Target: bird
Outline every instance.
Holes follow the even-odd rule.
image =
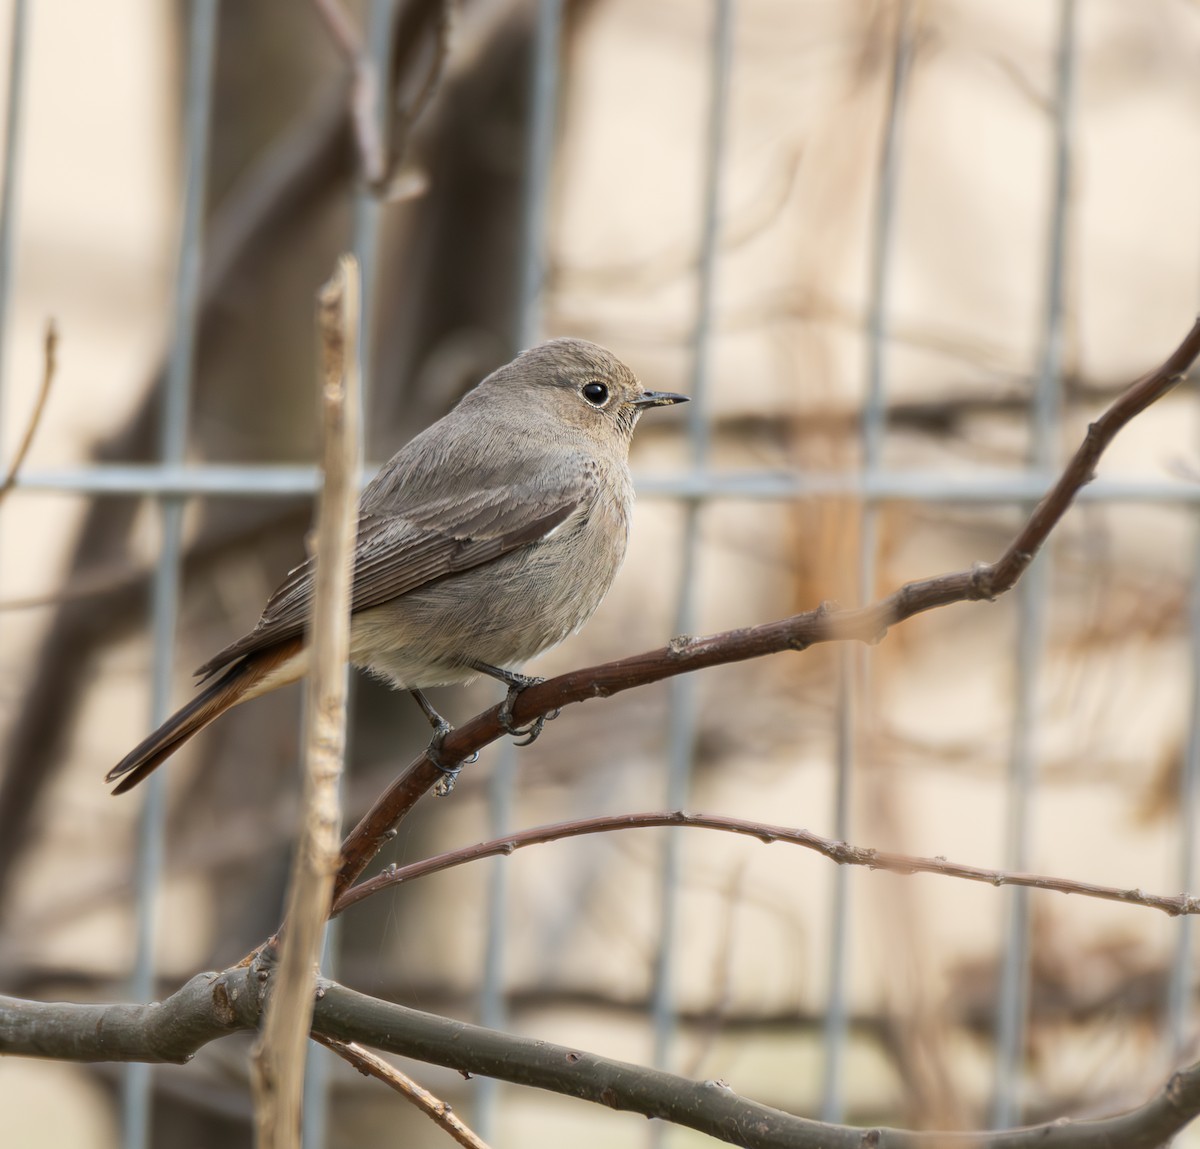
[[[509,687],[500,721],[511,734],[535,738],[542,723],[518,731],[511,724],[511,705],[520,690],[537,681],[514,669],[578,631],[592,616],[614,581],[625,555],[634,493],[627,459],[634,430],[644,411],[689,401],[683,394],[645,390],[632,370],[605,348],[580,338],[557,338],[527,349],[469,390],[452,410],[405,444],[362,490],[353,556],[349,658],[351,664],[414,696],[434,730],[435,745],[452,729],[422,693],[428,687],[469,683],[483,673]],[[270,597],[255,627],[197,668],[199,693],[129,752],[105,776],[116,795],[132,789],[199,731],[232,707],[304,678],[311,658],[306,636],[314,590],[315,558],[295,567]]]

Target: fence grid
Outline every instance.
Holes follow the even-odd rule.
[[[730,0],[711,0],[707,119],[697,122],[704,156],[696,281],[686,465],[672,475],[638,475],[640,496],[682,502],[686,521],[674,620],[676,634],[696,629],[700,517],[711,500],[785,501],[850,496],[860,502],[862,522],[858,585],[863,602],[876,595],[879,508],[890,501],[963,505],[1030,506],[1057,473],[1064,364],[1065,268],[1070,219],[1079,36],[1076,0],[1059,0],[1054,104],[1047,121],[1055,156],[1046,241],[1040,365],[1030,403],[1031,451],[1026,468],[954,477],[933,471],[891,469],[885,461],[893,244],[905,207],[897,198],[898,173],[905,159],[904,109],[918,61],[911,0],[900,0],[894,10],[891,77],[880,145],[870,240],[861,466],[855,471],[727,471],[712,467],[710,392],[720,277],[719,243],[730,95],[737,82],[738,7]],[[183,507],[192,498],[290,497],[313,492],[317,479],[314,467],[186,463],[187,419],[203,257],[203,209],[218,12],[217,0],[191,0],[187,51],[184,206],[158,464],[106,464],[25,471],[16,482],[21,493],[154,498],[160,507],[161,542],[153,586],[153,722],[166,717],[180,584]],[[527,347],[539,337],[564,18],[562,0],[538,0],[523,222],[518,344]],[[1018,625],[1011,654],[1016,694],[1011,723],[1005,859],[1008,869],[1028,869],[1038,761],[1037,702],[1050,592],[1050,563],[1043,555],[1019,587]],[[993,1123],[1004,1128],[1022,1120],[1022,1076],[1030,991],[1028,890],[1007,890],[1003,966],[996,1017]],[[830,877],[834,887],[827,953],[828,984],[822,1118],[835,1121],[844,1117],[848,1000],[850,871],[838,866]],[[13,9],[0,207],[0,364],[11,294],[28,18],[26,0],[16,0]],[[674,973],[680,960],[680,836],[668,835],[659,859],[661,918],[650,1009],[655,1063],[671,1068],[677,1003]],[[840,679],[835,797],[830,819],[836,837],[852,840],[852,784],[872,706],[869,653],[846,651]],[[156,891],[164,857],[164,774],[154,774],[146,790],[137,866],[138,944],[131,992],[138,1001],[154,996]],[[1195,824],[1200,802],[1200,578],[1193,580],[1190,610],[1191,715],[1180,787],[1179,888],[1192,889],[1196,870]],[[665,793],[669,809],[687,805],[697,732],[697,700],[691,676],[672,679]],[[492,866],[480,1009],[483,1024],[505,1024],[506,864],[498,861]],[[1193,932],[1186,916],[1179,921],[1164,1020],[1170,1057],[1179,1058],[1192,1039]],[[1191,507],[1200,500],[1200,484],[1130,478],[1099,478],[1080,495],[1089,502]],[[366,187],[356,193],[352,243],[364,272],[364,333],[378,319],[373,292],[381,224],[380,199]],[[148,1065],[126,1070],[123,1098],[124,1145],[131,1149],[149,1145],[152,1081]],[[513,751],[498,752],[488,801],[492,834],[512,829]],[[397,9],[395,0],[372,0],[367,7],[367,48],[382,71]],[[327,1088],[315,1082],[306,1127],[323,1131]],[[480,1091],[479,1130],[495,1127],[495,1083]],[[1193,566],[1200,572],[1200,521]],[[373,113],[386,125],[387,108],[380,102]]]

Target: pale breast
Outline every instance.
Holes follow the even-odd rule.
[[[352,661],[403,688],[419,688],[472,679],[471,661],[513,669],[564,640],[589,620],[613,583],[625,556],[632,492],[627,471],[614,482],[596,485],[592,504],[539,541],[484,565],[423,586],[393,601],[355,615],[352,624]]]

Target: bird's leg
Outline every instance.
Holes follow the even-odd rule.
[[[530,686],[544,682],[543,678],[527,676],[511,670],[476,661],[469,664],[473,669],[490,676],[507,685],[508,691],[499,713],[499,720],[502,728],[516,739],[514,745],[523,746],[531,744],[541,733],[546,721],[558,716],[558,709],[538,718],[526,727],[513,726],[512,708],[519,694]]]
[[[462,767],[466,763],[460,762],[450,766],[443,765],[441,761],[442,746],[446,738],[454,728],[432,705],[422,691],[414,688],[408,691],[419,707],[435,732],[427,748],[427,754],[430,760],[443,776],[436,788],[437,796],[444,796],[452,790]],[[477,752],[467,762],[475,761],[479,757]]]
[[[435,709],[421,690],[413,688],[408,691],[421,709],[426,719],[434,730],[434,742],[439,746],[453,729],[450,723]]]

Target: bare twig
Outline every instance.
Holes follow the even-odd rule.
[[[16,485],[18,475],[30,450],[43,416],[56,371],[58,334],[54,319],[47,320],[44,339],[43,377],[30,417],[7,472],[0,486],[0,502],[4,499]]]
[[[674,826],[705,829],[752,837],[768,844],[780,842],[810,849],[837,863],[901,874],[926,873],[958,878],[999,887],[1007,885],[1035,888],[1152,908],[1173,916],[1200,914],[1200,899],[1187,894],[1162,895],[1043,875],[983,868],[934,857],[925,857],[856,846],[804,830],[729,817],[678,811],[624,814],[576,820],[535,828],[447,852],[400,867],[394,865],[350,889],[338,900],[338,913],[382,890],[422,877],[487,857],[507,855],[521,848],[578,836],[628,829]]]
[[[361,1073],[376,1078],[400,1094],[422,1111],[457,1142],[469,1149],[488,1149],[487,1143],[480,1138],[455,1115],[450,1105],[438,1098],[396,1067],[356,1042],[346,1042],[314,1033],[315,1039],[340,1056]]]
[[[360,466],[357,428],[359,279],[354,257],[342,256],[334,275],[317,296],[322,355],[320,379],[324,425],[324,479],[317,528],[318,561],[311,628],[311,668],[307,682],[305,752],[304,820],[296,848],[287,902],[287,925],[279,945],[279,962],[253,1067],[259,1147],[269,1149],[299,1146],[299,1126],[305,1055],[316,983],[315,974],[337,862],[341,815],[338,787],[344,757],[351,575]]]
[[[993,600],[1013,588],[1082,488],[1091,480],[1100,457],[1126,423],[1177,386],[1200,353],[1200,323],[1198,319],[1180,345],[1162,364],[1139,379],[1094,422],[1067,467],[997,562],[908,583],[881,601],[856,609],[838,609],[825,606],[777,621],[703,637],[679,636],[663,648],[555,677],[522,691],[512,709],[513,721],[526,724],[557,709],[701,669],[787,651],[802,651],[818,643],[852,640],[873,643],[883,640],[890,626],[923,612],[958,602]],[[443,778],[445,765],[466,761],[471,754],[504,734],[497,705],[454,730],[442,743],[442,764],[435,763],[427,752],[416,759],[367,812],[342,845],[342,863],[335,889],[335,910],[341,908],[343,896],[421,795]]]
[[[399,82],[409,74],[400,57],[412,46],[392,44],[393,52],[382,57],[364,39],[338,0],[314,0],[315,6],[342,55],[351,61],[353,76],[350,111],[361,173],[367,185],[380,193],[398,178],[411,128],[430,103],[441,82],[449,52],[453,21],[450,0],[432,0],[414,14],[408,12],[397,25],[401,37],[410,30],[419,38],[427,21],[432,23],[433,44],[430,63],[407,106],[398,101]],[[396,192],[389,191],[389,199],[411,195],[411,181],[401,179]]]

